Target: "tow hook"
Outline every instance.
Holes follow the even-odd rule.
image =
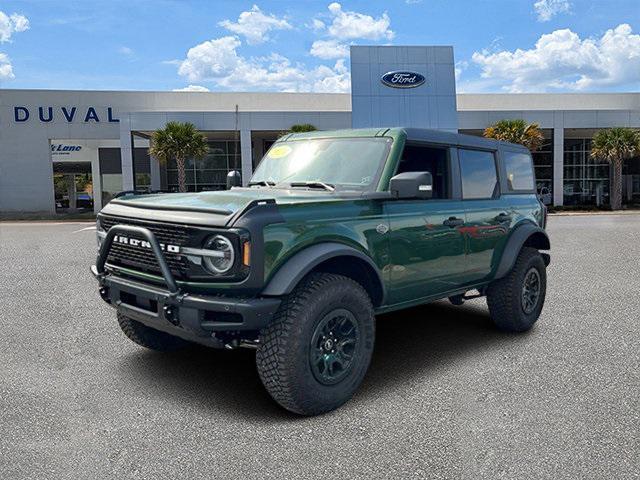
[[[178,326],[180,322],[176,311],[174,307],[170,305],[164,305],[163,308],[164,317],[165,317],[167,321],[176,326]]]
[[[109,304],[111,304],[111,301],[109,297],[109,292],[107,287],[103,286],[102,285],[99,289],[99,294],[104,301]]]

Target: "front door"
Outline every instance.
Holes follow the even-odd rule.
[[[385,204],[390,226],[389,239],[391,264],[389,268],[390,287],[388,292],[390,303],[399,303],[439,294],[455,289],[463,280],[465,273],[465,245],[463,233],[464,209],[461,201],[432,199],[426,200],[391,201]]]
[[[451,161],[448,149],[435,146],[409,144],[405,148],[396,173],[429,171],[433,179],[433,199],[392,200],[385,203],[385,210],[389,220],[390,230],[388,234],[390,248],[389,285],[388,291],[389,303],[400,303],[440,294],[455,289],[463,279],[465,272],[465,245],[462,231],[465,216],[463,204],[460,200],[451,198]]]

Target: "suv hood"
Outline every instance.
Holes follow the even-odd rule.
[[[293,189],[275,189],[262,188],[236,188],[226,191],[214,191],[195,193],[153,194],[122,197],[113,200],[103,208],[101,213],[105,214],[171,222],[213,225],[218,226],[228,226],[251,202],[272,200],[279,204],[328,202],[344,198],[343,194],[315,190]]]

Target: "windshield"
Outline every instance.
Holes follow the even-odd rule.
[[[328,138],[326,139],[308,139],[285,142],[276,142],[262,159],[251,180],[252,184],[276,185],[281,184],[300,186],[305,183],[311,184],[320,182],[337,188],[353,190],[363,190],[370,186],[376,179],[386,159],[392,139],[388,138]]]

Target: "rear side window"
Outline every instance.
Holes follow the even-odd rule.
[[[534,189],[534,177],[531,157],[527,153],[521,152],[514,152],[504,151],[503,156],[508,187],[509,191],[530,191]]]
[[[475,150],[458,149],[462,183],[462,193],[463,199],[485,199],[492,198],[497,190],[497,174],[494,154],[491,152]]]

